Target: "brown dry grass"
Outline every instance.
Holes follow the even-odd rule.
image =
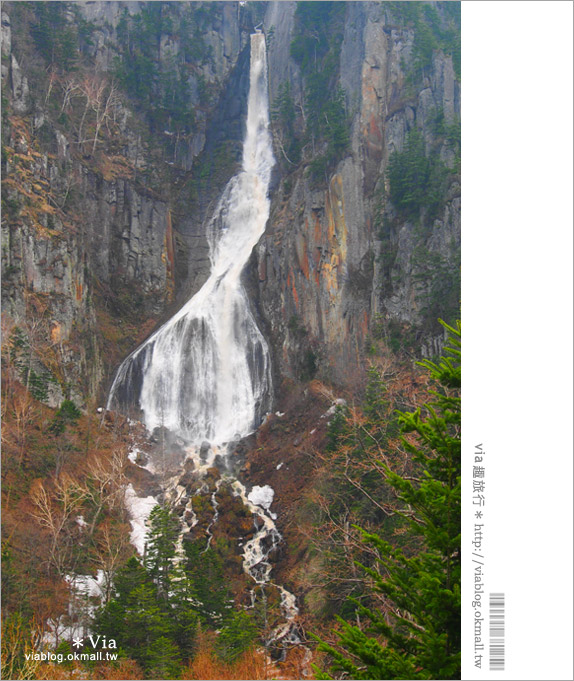
[[[91,679],[100,681],[115,680],[120,681],[143,680],[145,676],[141,669],[135,661],[131,660],[121,660],[115,666],[109,665],[104,665],[98,666],[92,671],[88,671],[78,663],[74,663],[73,667],[65,667],[62,665],[43,663],[38,667],[35,678],[44,681],[44,680],[61,681],[70,679]]]
[[[266,679],[269,667],[265,655],[256,649],[245,652],[234,664],[228,664],[218,659],[212,651],[205,649],[199,651],[191,664],[184,672],[181,679],[201,680],[206,681],[226,679],[230,680],[249,679],[255,681]]]

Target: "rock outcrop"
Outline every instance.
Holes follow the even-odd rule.
[[[387,170],[392,153],[402,151],[409,130],[420,130],[429,148],[434,145],[447,168],[455,169],[455,154],[448,142],[437,138],[435,121],[438,113],[447,124],[456,125],[460,114],[460,84],[454,72],[452,57],[435,50],[431,67],[415,86],[408,78],[413,66],[414,29],[397,25],[382,2],[348,3],[338,67],[350,121],[351,141],[347,156],[341,160],[320,189],[313,188],[307,173],[299,168],[288,174],[274,196],[269,227],[258,248],[259,281],[264,313],[275,335],[277,355],[283,371],[297,377],[319,364],[340,382],[350,381],[363,353],[375,318],[385,326],[394,321],[417,332],[419,353],[434,354],[441,350],[442,332],[428,318],[429,297],[443,294],[436,281],[446,267],[453,274],[449,294],[458,302],[457,274],[459,266],[460,230],[460,187],[456,173],[452,172],[438,214],[418,221],[397,216],[388,200]],[[265,26],[275,26],[269,49],[271,99],[278,99],[281,84],[289,81],[296,109],[304,110],[305,84],[289,50],[296,29],[295,14],[297,2],[270,3]],[[444,300],[439,299],[430,313],[446,315]],[[382,236],[381,221],[392,222],[392,228]]]
[[[51,63],[44,74],[37,71],[39,42],[29,38],[41,22],[30,9],[5,2],[2,17],[2,86],[7,101],[3,112],[3,222],[2,227],[3,311],[9,336],[14,327],[22,328],[32,349],[35,372],[48,377],[48,403],[58,404],[65,395],[84,405],[86,397],[104,391],[117,362],[142,339],[175,300],[177,286],[194,291],[208,272],[207,245],[200,224],[207,205],[187,172],[208,142],[219,98],[227,96],[228,82],[249,34],[238,21],[239,3],[219,3],[215,12],[210,3],[164,3],[174,26],[184,11],[202,13],[202,51],[193,64],[180,64],[181,36],[162,34],[157,47],[158,70],[177,63],[181,72],[186,68],[188,103],[195,115],[191,129],[184,135],[155,127],[138,101],[126,96],[117,82],[118,26],[123,19],[141,14],[148,2],[79,2],[73,12],[61,11],[62,32],[69,30],[78,40],[77,66],[69,71]],[[237,120],[234,135],[241,139],[241,105],[229,117]],[[91,38],[82,44],[77,26],[87,21]],[[200,105],[200,84],[211,93],[209,101]],[[206,183],[214,172],[204,171]]]

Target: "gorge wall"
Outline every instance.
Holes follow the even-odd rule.
[[[363,354],[375,321],[389,334],[394,330],[413,333],[418,353],[435,354],[440,348],[442,335],[433,316],[457,314],[457,281],[460,238],[460,188],[454,149],[449,140],[437,134],[437,116],[450,127],[457,124],[460,113],[460,88],[451,57],[440,50],[431,50],[422,69],[417,52],[422,26],[407,27],[396,3],[350,3],[341,17],[330,18],[325,31],[334,31],[329,50],[339,58],[336,67],[348,118],[350,140],[347,148],[325,173],[322,182],[313,182],[305,170],[284,164],[285,173],[274,200],[269,228],[258,249],[260,287],[265,313],[277,335],[276,347],[282,347],[282,367],[296,375],[312,371],[314,363],[330,366],[335,380],[348,381]],[[395,209],[390,201],[387,171],[392,153],[403,151],[410,130],[421,132],[428,154],[436,154],[453,173],[448,173],[435,213],[417,207],[408,215]],[[283,84],[289,82],[296,111],[303,113],[311,96],[309,81],[293,58],[292,43],[302,28],[302,19],[296,20],[296,3],[271,3],[265,21],[268,32],[275,28],[269,50],[272,99],[277,101]],[[440,281],[447,269],[449,282]],[[306,348],[301,357],[301,338]]]
[[[3,145],[2,286],[5,331],[10,335],[17,326],[23,338],[17,349],[25,376],[45,402],[56,405],[67,395],[83,406],[90,395],[102,400],[117,364],[206,281],[209,271],[205,224],[223,186],[240,163],[249,65],[248,35],[262,21],[267,40],[276,168],[271,188],[271,216],[245,276],[253,308],[270,343],[276,374],[304,381],[318,375],[348,385],[374,334],[393,347],[428,356],[439,352],[443,336],[435,319],[458,317],[460,226],[460,95],[456,3],[194,3],[92,2],[64,3],[5,3],[2,18]],[[305,12],[324,12],[323,32],[308,34]]]

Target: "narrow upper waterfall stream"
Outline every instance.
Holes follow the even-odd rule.
[[[253,317],[241,280],[241,275],[254,247],[264,231],[269,214],[270,202],[267,194],[274,160],[269,125],[265,36],[261,32],[251,36],[250,84],[246,130],[241,171],[231,179],[225,188],[207,230],[212,271],[205,284],[171,319],[152,335],[121,364],[111,388],[107,409],[141,410],[141,419],[150,431],[161,426],[181,436],[186,442],[198,445],[205,441],[218,446],[246,435],[257,427],[270,406],[272,387],[268,346]]]
[[[143,422],[150,434],[157,428],[170,432],[175,436],[180,457],[166,475],[165,448],[162,443],[162,461],[152,459],[146,466],[149,472],[161,478],[162,496],[174,506],[180,505],[183,531],[197,531],[198,518],[194,510],[193,499],[203,488],[193,491],[182,482],[185,461],[193,458],[193,469],[198,481],[219,456],[226,460],[228,445],[256,430],[271,406],[272,390],[269,348],[254,319],[241,280],[241,275],[255,245],[264,232],[270,209],[268,190],[274,160],[270,135],[265,35],[259,31],[251,36],[250,84],[246,130],[241,171],[228,182],[208,224],[211,272],[205,284],[172,318],[153,334],[121,364],[111,388],[107,408],[135,416]],[[255,534],[251,540],[241,545],[244,572],[255,582],[250,596],[253,604],[258,589],[272,586],[278,590],[283,623],[275,628],[269,642],[299,643],[294,619],[298,613],[294,596],[282,586],[271,583],[269,555],[282,539],[267,505],[253,503],[244,484],[227,474],[217,482],[211,497],[214,516],[205,530],[208,549],[219,517],[217,495],[224,481],[253,515]],[[132,515],[133,536],[139,539],[138,549],[143,552],[142,528],[153,504],[153,497],[137,498],[132,486],[126,499]],[[145,517],[136,517],[145,510]]]

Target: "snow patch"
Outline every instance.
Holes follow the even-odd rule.
[[[125,494],[125,503],[131,518],[130,522],[132,527],[132,531],[130,536],[131,542],[136,548],[139,554],[143,555],[147,530],[146,522],[151,512],[158,502],[153,496],[143,497],[138,497],[131,483],[126,487]]]
[[[263,508],[268,511],[273,501],[274,495],[274,489],[268,485],[262,487],[256,485],[251,490],[247,497],[250,502]]]
[[[77,596],[87,599],[96,597],[100,598],[104,595],[106,583],[106,579],[103,570],[98,570],[95,578],[89,575],[65,575],[65,580]]]
[[[135,465],[148,471],[153,474],[157,473],[156,469],[152,463],[150,458],[147,454],[137,447],[135,447],[128,453],[128,459]],[[147,464],[143,465],[137,461],[147,460]]]
[[[96,576],[71,574],[63,576],[69,586],[71,595],[68,605],[67,615],[57,620],[47,619],[46,628],[42,637],[42,642],[49,647],[55,647],[64,640],[70,641],[74,638],[87,636],[90,632],[90,625],[101,602],[106,592],[107,586],[107,581],[103,570],[98,570]]]
[[[321,416],[321,419],[326,418],[332,416],[336,413],[337,407],[341,406],[346,406],[347,404],[346,400],[342,398],[337,398],[333,403],[331,407]]]
[[[276,467],[276,470],[280,470],[284,464],[284,462],[279,463]]]
[[[136,447],[133,450],[128,453],[128,459],[133,463],[138,466],[137,462],[139,451]]]

